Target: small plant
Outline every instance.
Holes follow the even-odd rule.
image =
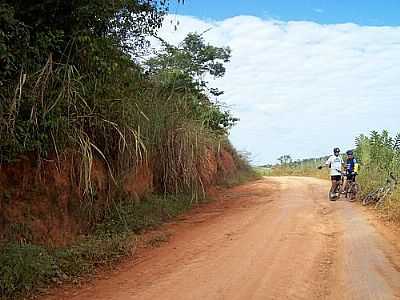
[[[93,272],[96,267],[99,266],[109,264],[116,261],[122,257],[133,253],[135,248],[133,235],[125,232],[118,232],[120,233],[108,234],[103,234],[89,237],[70,247],[62,249],[55,250],[53,254],[59,268],[62,273],[68,276],[78,276]]]
[[[45,248],[35,245],[20,243],[10,243],[0,247],[0,295],[5,298],[13,296],[17,294],[28,292],[37,288],[37,283],[46,284],[50,282],[59,275],[59,269],[55,260]]]
[[[168,234],[164,233],[159,233],[157,234],[146,241],[146,243],[148,246],[153,248],[160,247],[162,243],[168,242],[169,238]]]

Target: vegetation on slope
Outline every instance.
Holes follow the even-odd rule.
[[[0,252],[0,299],[14,299],[38,288],[65,281],[76,282],[80,276],[93,273],[100,266],[109,266],[113,263],[117,262],[123,257],[134,253],[136,241],[136,235],[146,229],[151,228],[184,212],[193,205],[193,200],[185,195],[176,196],[170,195],[153,195],[138,203],[129,202],[120,200],[108,213],[104,221],[96,226],[94,232],[75,243],[66,247],[53,248],[27,243],[13,242],[4,244]]]
[[[220,48],[207,44],[201,35],[190,33],[178,47],[164,43],[161,50],[149,60],[139,64],[137,59],[150,52],[147,37],[156,34],[168,9],[168,1],[149,0],[83,1],[12,1],[4,0],[0,5],[0,165],[12,164],[23,155],[35,160],[38,169],[49,156],[57,159],[68,154],[78,161],[79,169],[70,169],[77,186],[88,201],[96,201],[96,193],[91,174],[94,160],[102,160],[107,167],[114,186],[108,210],[97,214],[103,218],[95,220],[93,233],[71,247],[63,249],[49,249],[22,241],[4,244],[0,253],[0,292],[2,297],[13,297],[19,293],[29,291],[42,284],[92,269],[99,264],[111,261],[131,251],[132,234],[183,211],[204,194],[205,187],[202,179],[201,168],[208,153],[226,149],[232,154],[239,170],[249,174],[250,168],[240,155],[231,147],[227,139],[228,131],[238,120],[216,100],[222,92],[210,87],[204,78],[208,76],[221,77],[225,72],[224,64],[230,59],[230,48]],[[119,193],[122,175],[144,162],[153,168],[155,189],[164,195],[139,203],[125,200]],[[9,201],[4,192],[0,201]]]
[[[385,185],[391,175],[398,180],[400,179],[400,133],[395,137],[391,137],[388,132],[384,130],[380,133],[376,131],[371,132],[370,136],[360,135],[356,140],[356,154],[361,164],[361,170],[358,179],[361,186],[361,197],[365,197],[369,193]],[[383,214],[391,220],[400,221],[400,191],[397,186],[393,194],[389,195],[389,197],[383,200],[382,204],[377,207]]]
[[[144,66],[135,63],[132,57],[147,49],[145,39],[148,34],[154,34],[159,27],[166,9],[164,1],[119,1],[106,4],[102,1],[77,1],[73,2],[45,1],[37,3],[7,1],[1,4],[1,17],[2,29],[0,42],[2,53],[0,96],[0,162],[11,162],[21,154],[33,153],[39,162],[52,153],[59,153],[66,149],[74,149],[84,161],[96,156],[105,160],[113,175],[117,176],[124,169],[152,156],[162,155],[165,159],[159,160],[171,166],[192,170],[184,173],[193,178],[185,178],[183,188],[197,186],[195,170],[189,165],[205,148],[219,143],[226,138],[227,131],[237,120],[213,100],[205,82],[199,79],[208,74],[218,77],[224,75],[223,63],[229,61],[230,49],[214,47],[206,44],[200,35],[190,34],[178,48],[167,44],[161,52]],[[171,177],[166,178],[165,174],[159,179],[166,189],[179,184]],[[179,157],[172,151],[178,146],[185,146]],[[89,178],[90,169],[82,172],[84,180]],[[82,166],[90,166],[89,162]]]

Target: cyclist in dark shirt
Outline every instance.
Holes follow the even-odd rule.
[[[359,165],[357,162],[356,158],[355,158],[352,150],[349,150],[345,153],[347,154],[346,167],[346,171],[347,179],[353,180],[354,179],[355,181],[355,178],[358,172],[359,166]]]
[[[345,165],[346,169],[345,170],[346,180],[346,184],[344,185],[344,189],[343,193],[347,193],[346,192],[349,187],[349,184],[356,181],[356,177],[358,173],[359,167],[359,166],[352,150],[351,150],[346,151],[347,157]]]

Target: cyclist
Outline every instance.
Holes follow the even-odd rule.
[[[343,193],[346,193],[351,183],[356,181],[356,177],[358,173],[359,167],[359,166],[352,150],[349,150],[345,153],[347,154],[346,167],[345,173],[346,175],[346,184],[345,182]]]
[[[333,202],[337,196],[337,188],[340,183],[341,179],[344,162],[341,156],[340,155],[340,149],[336,146],[333,151],[334,155],[330,156],[327,161],[326,160],[325,166],[329,168],[330,170],[331,181],[332,183],[330,191],[330,198]],[[322,169],[323,166],[320,166],[317,168]]]

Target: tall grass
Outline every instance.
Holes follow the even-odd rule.
[[[108,167],[111,179],[116,178],[139,163],[147,163],[150,157],[153,161],[159,187],[162,191],[175,193],[193,191],[200,194],[204,191],[197,167],[197,163],[210,146],[216,148],[225,137],[217,134],[204,126],[205,120],[191,118],[191,108],[186,98],[195,96],[191,93],[168,89],[157,83],[147,80],[139,69],[125,68],[117,69],[109,75],[105,75],[101,78],[94,78],[89,75],[82,76],[74,66],[55,64],[50,56],[46,64],[40,72],[33,74],[22,74],[14,90],[2,91],[3,102],[0,107],[0,163],[12,162],[20,154],[33,153],[40,164],[40,160],[54,153],[57,157],[66,149],[75,153],[79,159],[81,167],[77,176],[84,194],[91,194],[93,190],[91,179],[91,168],[94,158],[102,159]]]
[[[93,217],[89,222],[97,238],[82,241],[56,255],[41,247],[14,243],[0,254],[0,262],[10,259],[10,267],[0,269],[0,290],[2,295],[13,295],[19,291],[32,289],[35,283],[45,283],[57,276],[60,270],[65,273],[64,268],[73,265],[77,272],[82,268],[92,269],[103,260],[126,253],[129,248],[130,233],[155,224],[182,211],[205,196],[206,185],[201,171],[207,154],[211,151],[215,157],[222,147],[230,151],[238,170],[252,174],[248,164],[227,142],[227,131],[237,120],[211,100],[212,90],[190,72],[185,74],[184,70],[164,67],[157,73],[145,71],[143,66],[133,61],[127,46],[132,42],[130,32],[144,38],[145,33],[152,33],[161,23],[158,1],[145,1],[144,6],[118,4],[95,3],[87,16],[87,4],[75,3],[81,10],[70,10],[70,23],[51,17],[48,22],[54,26],[37,24],[34,17],[18,21],[11,18],[11,25],[20,25],[28,36],[32,33],[32,42],[27,52],[21,45],[27,43],[17,34],[5,43],[1,38],[0,43],[18,62],[4,80],[0,77],[0,164],[11,164],[23,156],[28,156],[40,168],[44,160],[50,159],[61,163],[65,157],[72,160],[71,181],[79,189],[82,206]],[[154,201],[142,202],[135,206],[121,191],[125,175],[143,163],[153,171],[156,191],[163,194]],[[98,160],[102,160],[107,169],[111,187],[105,188],[108,208],[95,203],[97,198],[92,168]],[[211,62],[221,77],[225,72],[219,54],[224,54],[223,63],[228,61],[229,51],[212,47],[201,42],[205,55],[202,63],[207,65],[200,77],[206,72],[212,73]],[[196,69],[199,56],[188,56],[184,58],[189,67]],[[14,7],[0,5],[4,16],[14,14]],[[52,8],[54,13],[64,12],[62,2],[58,1]],[[30,276],[43,265],[44,276],[38,272],[38,277]],[[40,2],[33,11],[49,10]],[[33,272],[24,277],[22,270],[26,267]],[[108,230],[100,230],[98,224],[103,221]],[[120,227],[117,233],[108,229],[115,225]],[[60,27],[61,31],[54,35],[53,29]],[[15,274],[11,266],[16,266],[18,270]],[[17,256],[11,254],[18,247]],[[135,22],[128,21],[136,15]],[[216,55],[209,55],[212,48]],[[182,199],[181,194],[191,195]],[[139,44],[140,48],[146,48],[145,44]],[[24,9],[18,5],[21,14]],[[28,8],[28,16],[33,12]],[[114,31],[122,35],[112,35]],[[56,274],[52,274],[56,265]]]
[[[361,170],[358,179],[362,189],[362,197],[373,191],[385,185],[391,173],[395,178],[400,179],[400,134],[395,137],[391,137],[388,132],[384,130],[380,133],[375,131],[371,132],[370,136],[361,135],[356,140],[356,154],[361,164]],[[400,221],[400,196],[398,188],[379,208],[389,219]]]
[[[40,72],[33,74],[21,74],[21,79],[16,86],[14,95],[9,91],[1,95],[4,100],[1,105],[0,118],[1,122],[0,133],[2,142],[0,156],[2,162],[10,162],[20,153],[34,152],[38,159],[44,158],[52,152],[58,154],[66,148],[73,149],[89,160],[95,155],[105,159],[110,166],[114,158],[129,152],[131,159],[142,158],[146,150],[137,129],[135,122],[124,117],[126,108],[122,103],[122,99],[116,99],[111,95],[101,101],[97,101],[100,91],[96,90],[105,83],[97,79],[91,81],[83,77],[73,65],[60,65],[53,62],[50,56],[46,64]]]

